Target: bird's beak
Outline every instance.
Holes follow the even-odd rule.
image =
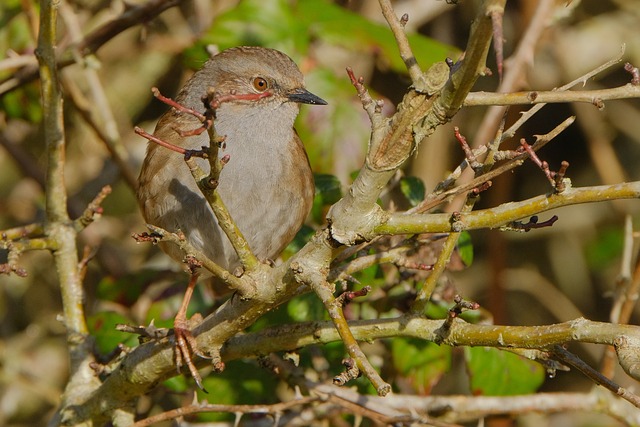
[[[298,88],[291,91],[286,95],[288,99],[293,102],[309,104],[318,105],[327,105],[326,101],[303,88]]]

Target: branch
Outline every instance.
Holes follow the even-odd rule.
[[[559,207],[583,203],[599,202],[616,199],[623,199],[640,198],[640,181],[610,185],[576,188],[567,187],[562,193],[534,197],[523,201],[506,203],[496,207],[467,213],[455,217],[450,214],[431,214],[427,215],[395,213],[389,215],[387,221],[374,227],[373,234],[411,234],[447,232],[479,229],[484,228],[497,228],[517,220],[528,217]]]
[[[568,83],[554,90],[555,91],[566,91],[579,84],[585,85],[587,81],[603,71],[613,66],[621,61],[624,53],[624,46],[623,46],[619,55],[590,71]],[[504,132],[501,138],[502,142],[514,136],[516,132],[519,128],[545,105],[545,104],[540,103],[535,105],[530,109],[524,113],[522,115],[519,119]]]
[[[46,188],[46,209],[47,223],[44,234],[56,245],[54,256],[62,297],[64,321],[70,355],[71,375],[63,396],[64,405],[74,404],[100,383],[88,365],[93,361],[91,341],[89,337],[83,306],[84,294],[81,281],[76,243],[77,232],[67,213],[67,196],[64,178],[65,152],[65,140],[62,101],[62,95],[60,91],[55,52],[57,17],[57,3],[46,0],[40,0],[40,28],[36,53],[39,63],[43,112],[44,135],[47,155]]]
[[[414,416],[424,415],[445,423],[477,423],[478,418],[503,415],[514,416],[520,414],[558,413],[570,411],[577,411],[603,413],[628,425],[637,425],[640,421],[637,409],[626,402],[598,392],[596,387],[590,393],[539,393],[531,395],[517,396],[471,396],[467,395],[433,396],[394,395],[383,398],[372,396],[367,397],[366,405],[374,408],[399,411]],[[340,389],[332,392],[344,399],[357,402],[361,397],[356,391]],[[330,386],[322,385],[325,389]]]
[[[626,400],[638,408],[640,408],[640,397],[628,390],[620,386],[590,366],[581,359],[568,351],[561,346],[557,345],[553,347],[552,354],[563,363],[574,366],[578,370],[594,382],[595,384],[604,386],[605,388]]]
[[[59,86],[55,54],[56,27],[57,23],[55,6],[49,1],[41,0],[40,29],[36,54],[40,64],[41,85],[44,119],[45,142],[47,146],[48,158],[46,177],[46,211],[48,223],[45,232],[51,240],[55,241],[58,247],[54,255],[62,289],[65,322],[72,353],[79,349],[77,335],[86,336],[88,331],[82,306],[83,293],[77,268],[78,260],[75,241],[77,231],[71,226],[67,210],[67,196],[64,178],[65,152],[65,142],[62,103],[62,96]]]
[[[402,16],[402,21],[398,19],[394,11],[390,0],[379,0],[380,9],[393,34],[400,52],[400,55],[404,62],[413,84],[420,92],[424,85],[424,77],[415,56],[412,51],[407,37],[404,30],[404,26],[408,19],[408,15]]]
[[[355,362],[358,371],[364,374],[369,380],[375,389],[379,396],[386,396],[391,390],[391,386],[382,379],[372,366],[358,344],[351,331],[343,312],[340,300],[334,297],[331,285],[322,278],[307,277],[300,277],[300,280],[307,283],[314,291],[322,301],[337,330],[346,349]],[[298,275],[304,276],[304,270],[299,270]]]
[[[558,90],[550,91],[535,91],[504,93],[480,92],[470,92],[464,102],[464,106],[508,105],[528,105],[544,103],[558,103],[581,102],[590,103],[601,109],[604,108],[603,102],[607,100],[634,98],[640,97],[640,86],[629,83],[626,85],[614,88],[596,90],[578,91],[562,91]]]
[[[538,2],[535,11],[523,36],[520,40],[513,54],[508,58],[507,63],[506,71],[496,91],[501,93],[513,91],[519,89],[524,79],[525,67],[533,63],[534,54],[536,47],[556,8],[556,2],[553,0],[544,0]],[[506,109],[498,106],[489,108],[483,118],[482,122],[477,129],[472,145],[475,147],[482,147],[491,137],[503,117]]]
[[[245,414],[264,415],[278,415],[293,408],[319,401],[321,397],[305,397],[284,402],[268,405],[237,405],[209,404],[204,402],[185,406],[155,415],[134,423],[131,427],[144,427],[152,425],[159,422],[174,419],[188,415],[203,413],[222,412],[233,413],[240,416]]]
[[[139,6],[129,7],[118,17],[104,24],[91,32],[81,41],[76,45],[69,48],[60,56],[57,65],[59,68],[63,68],[76,62],[72,51],[77,50],[84,56],[97,52],[99,48],[123,31],[129,28],[142,23],[148,22],[164,11],[183,2],[185,0],[149,0],[148,2]],[[39,75],[38,66],[34,65],[29,65],[15,73],[10,77],[0,83],[0,96],[36,79]]]
[[[199,262],[201,266],[217,277],[227,286],[231,289],[236,290],[243,296],[250,297],[255,294],[255,284],[245,279],[236,277],[228,271],[211,260],[206,255],[199,251],[184,238],[184,236],[169,232],[159,227],[151,225],[146,226],[152,231],[152,235],[140,234],[134,234],[133,236],[136,241],[152,241],[154,244],[160,242],[169,242],[176,245],[182,250],[186,257],[192,257]]]
[[[364,165],[345,197],[332,206],[327,216],[330,225],[331,237],[339,243],[350,246],[375,237],[370,234],[373,225],[385,220],[385,214],[376,203],[380,193],[399,167],[406,161],[413,152],[417,143],[432,134],[436,127],[447,122],[458,110],[478,76],[483,70],[492,35],[492,25],[490,13],[504,6],[504,1],[495,0],[484,2],[473,27],[464,60],[456,69],[442,90],[432,96],[412,90],[406,94],[396,113],[391,119],[379,124],[374,124],[370,139],[369,151]],[[367,109],[367,103],[363,102],[363,107]]]

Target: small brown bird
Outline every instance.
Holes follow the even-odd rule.
[[[256,256],[261,260],[274,259],[293,238],[310,211],[314,195],[313,177],[305,149],[293,126],[299,111],[299,103],[326,105],[325,101],[305,89],[302,73],[290,57],[276,50],[258,47],[239,47],[226,50],[214,56],[185,84],[176,99],[179,104],[203,112],[202,96],[212,87],[218,94],[265,94],[261,98],[237,99],[222,103],[216,110],[215,128],[218,135],[225,136],[225,148],[219,153],[230,157],[220,175],[218,191],[230,214]],[[239,266],[239,259],[195,182],[182,156],[156,144],[150,142],[139,178],[138,198],[146,221],[172,232],[181,231],[191,244],[221,266],[231,271]],[[195,117],[172,109],[163,115],[156,126],[155,137],[184,148],[196,150],[209,145],[207,132],[197,136],[181,136],[176,130],[192,130],[202,125]],[[185,256],[176,245],[167,244],[160,247],[176,260],[181,262]],[[185,321],[185,313],[179,312],[175,320],[176,331]],[[208,161],[198,159],[201,167],[208,173]]]

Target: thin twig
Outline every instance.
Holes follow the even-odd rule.
[[[402,58],[408,71],[414,86],[417,88],[424,86],[423,83],[424,77],[416,58],[412,51],[402,23],[397,17],[389,0],[379,0],[381,11],[391,30],[394,36]]]
[[[507,93],[483,92],[470,92],[464,102],[465,107],[474,106],[499,105],[525,105],[553,103],[560,103],[579,102],[590,103],[601,109],[602,102],[608,100],[615,100],[640,97],[640,85],[634,85],[630,83],[619,87],[595,90],[577,91],[564,90],[515,92]]]
[[[454,231],[447,236],[435,263],[434,263],[431,274],[427,277],[423,285],[419,290],[410,308],[411,314],[423,314],[430,299],[436,287],[437,283],[447,266],[455,249],[460,236],[460,230],[455,230],[455,223],[452,222],[451,227]],[[463,208],[463,212],[469,212],[473,207],[475,200],[467,198],[467,202]]]
[[[76,62],[72,51],[77,49],[84,56],[97,52],[99,48],[119,34],[129,28],[149,21],[164,11],[183,2],[185,0],[151,0],[139,6],[127,7],[123,13],[119,16],[97,28],[91,32],[81,41],[75,46],[70,48],[62,54],[57,62],[57,66],[63,68]],[[37,65],[33,65],[20,70],[0,83],[0,96],[38,78],[39,74]]]
[[[564,92],[579,84],[586,84],[587,81],[603,71],[619,63],[622,59],[624,52],[624,46],[623,46],[619,55],[590,71],[553,91]],[[521,117],[506,130],[503,132],[502,141],[507,140],[514,136],[517,130],[543,107],[547,104],[540,103],[535,105],[521,115]]]
[[[255,292],[255,288],[230,273],[225,269],[214,262],[188,242],[183,235],[179,235],[175,233],[171,233],[159,227],[151,225],[146,225],[153,234],[151,235],[143,235],[134,234],[133,238],[139,241],[145,241],[150,238],[155,239],[154,243],[165,241],[170,242],[180,247],[183,252],[195,258],[201,263],[203,267],[222,280],[224,284],[228,286],[232,289],[238,290],[240,294],[249,297]]]
[[[626,400],[638,408],[640,408],[640,397],[629,390],[617,384],[590,366],[578,357],[565,349],[561,346],[557,345],[553,347],[552,352],[554,356],[564,363],[571,365],[577,369],[597,384],[603,386],[612,392]]]
[[[65,325],[67,329],[71,352],[82,351],[82,342],[77,336],[86,336],[88,332],[83,307],[83,289],[79,278],[76,242],[76,232],[71,225],[67,209],[67,195],[64,176],[65,154],[65,140],[62,101],[62,95],[60,91],[55,52],[57,17],[56,5],[47,0],[41,0],[40,29],[36,54],[39,61],[43,104],[45,141],[47,146],[48,160],[46,175],[47,188],[46,197],[46,211],[48,223],[46,234],[60,246],[54,253],[54,257],[58,271],[63,301]],[[81,361],[81,357],[71,360],[76,362]]]
[[[319,282],[314,281],[310,283],[311,287],[321,299],[337,330],[343,342],[348,353],[355,361],[357,368],[370,380],[378,395],[384,396],[391,391],[391,386],[383,380],[377,372],[371,365],[366,356],[355,339],[350,329],[339,302],[333,295],[331,291],[331,285],[325,281]]]
[[[526,67],[532,64],[536,46],[546,28],[556,6],[554,0],[543,0],[538,3],[534,14],[526,29],[524,34],[517,46],[513,55],[507,59],[504,77],[500,82],[496,91],[501,93],[510,92],[520,89],[520,84],[523,80],[523,75]],[[506,108],[495,106],[488,109],[475,135],[472,145],[475,148],[482,146],[490,139],[502,117],[504,117]]]
[[[471,190],[487,182],[509,170],[511,170],[521,165],[528,156],[527,152],[512,158],[505,163],[479,176],[464,184],[451,188],[452,184],[457,178],[463,168],[456,169],[445,181],[449,181],[452,183],[441,185],[445,188],[441,191],[435,192],[428,196],[419,204],[405,213],[406,214],[425,212],[437,206],[455,196]],[[576,120],[573,116],[566,119],[547,134],[543,135],[536,135],[536,141],[531,148],[535,151],[539,150],[567,128]]]
[[[223,413],[266,415],[273,415],[288,411],[295,407],[307,405],[319,401],[320,397],[311,396],[284,402],[268,405],[229,405],[219,404],[199,403],[185,406],[161,413],[141,420],[133,424],[132,427],[146,427],[164,421],[170,420],[189,415],[214,412]]]

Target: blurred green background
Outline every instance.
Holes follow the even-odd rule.
[[[125,163],[136,177],[147,142],[132,132],[135,125],[151,131],[166,106],[152,98],[153,85],[170,97],[213,50],[246,44],[282,49],[300,65],[310,90],[330,102],[326,108],[303,108],[296,126],[307,148],[317,183],[316,203],[307,225],[284,256],[289,256],[322,223],[327,207],[340,197],[363,162],[370,125],[344,70],[348,65],[363,78],[375,97],[384,99],[384,113],[391,114],[410,83],[391,34],[383,21],[376,1],[280,0],[210,1],[193,0],[118,35],[97,52],[62,70],[67,144],[66,177],[70,210],[76,217],[104,184],[113,185],[113,193],[105,200],[103,217],[83,232],[79,246],[92,254],[85,281],[87,311],[99,354],[106,356],[119,343],[136,346],[136,338],[112,330],[116,323],[171,325],[187,280],[181,269],[153,246],[135,243],[130,234],[146,231],[132,191],[103,142],[81,113],[83,99],[96,123],[114,135]],[[620,270],[625,215],[638,216],[638,201],[618,201],[559,209],[554,227],[525,233],[503,233],[493,230],[469,233],[474,261],[468,268],[446,273],[446,282],[466,298],[479,301],[485,311],[478,321],[492,317],[497,324],[532,325],[560,322],[581,316],[607,321]],[[57,279],[50,253],[29,251],[19,258],[29,277],[0,276],[0,425],[45,425],[66,381],[67,356],[63,328],[57,318],[61,309]],[[415,340],[399,339],[371,344],[367,350],[380,357],[377,364],[398,393],[505,393],[505,389],[524,393],[536,390],[586,391],[591,383],[573,371],[544,382],[544,370],[484,349],[450,349]],[[562,159],[571,163],[568,173],[575,187],[640,179],[640,117],[638,100],[610,101],[602,112],[589,105],[548,105],[508,143],[513,149],[520,139],[546,133],[571,114],[578,122],[538,154],[556,170]],[[640,2],[578,1],[559,2],[553,23],[544,33],[519,88],[549,89],[562,85],[619,54],[622,44],[626,44],[625,60],[640,65]],[[0,96],[0,230],[44,220],[44,150],[38,81],[33,81]],[[410,13],[407,28],[416,57],[423,68],[448,57],[457,59],[465,46],[477,2],[406,1],[395,2],[397,14]],[[454,124],[473,144],[478,127],[487,109],[478,107],[462,109],[452,123],[440,128],[406,165],[403,193],[409,206],[415,194],[427,193],[465,158],[453,136]],[[5,0],[0,6],[0,81],[7,82],[35,60],[38,5],[26,0]],[[284,398],[291,392],[252,361],[231,362],[225,374],[206,377],[205,388],[217,391],[215,403],[270,403]],[[373,318],[398,314],[420,278],[391,273],[389,268],[374,267],[357,276],[362,284],[375,287],[367,302],[354,305],[352,316]],[[61,2],[58,51],[66,51],[76,40],[123,11],[122,1],[78,0]],[[546,193],[549,189],[545,176],[531,163],[495,180],[492,188],[481,196],[480,208]],[[325,318],[322,306],[313,295],[306,295],[260,320],[254,329],[281,323]],[[537,1],[509,2],[504,20],[505,58],[516,48],[535,10]],[[140,413],[149,413],[190,401],[191,380],[180,377],[168,382],[151,395]],[[302,351],[303,364],[323,379],[340,372],[344,348],[336,344]],[[629,82],[629,75],[616,66],[586,84],[587,88],[610,87]],[[201,286],[190,310],[207,314],[221,300],[211,289]],[[498,80],[492,52],[488,65],[495,73],[479,80],[476,90],[495,90]],[[575,351],[596,366],[603,348],[576,346]],[[429,310],[431,315],[441,317],[450,299],[445,296]],[[574,415],[571,426],[595,425],[593,416]],[[511,108],[506,120],[513,123],[524,108]],[[566,418],[549,418],[549,425],[569,425]],[[483,380],[479,375],[488,371],[505,374]],[[366,392],[367,382],[358,379],[357,386]],[[231,418],[214,414],[207,419]],[[601,425],[617,425],[604,418]]]

